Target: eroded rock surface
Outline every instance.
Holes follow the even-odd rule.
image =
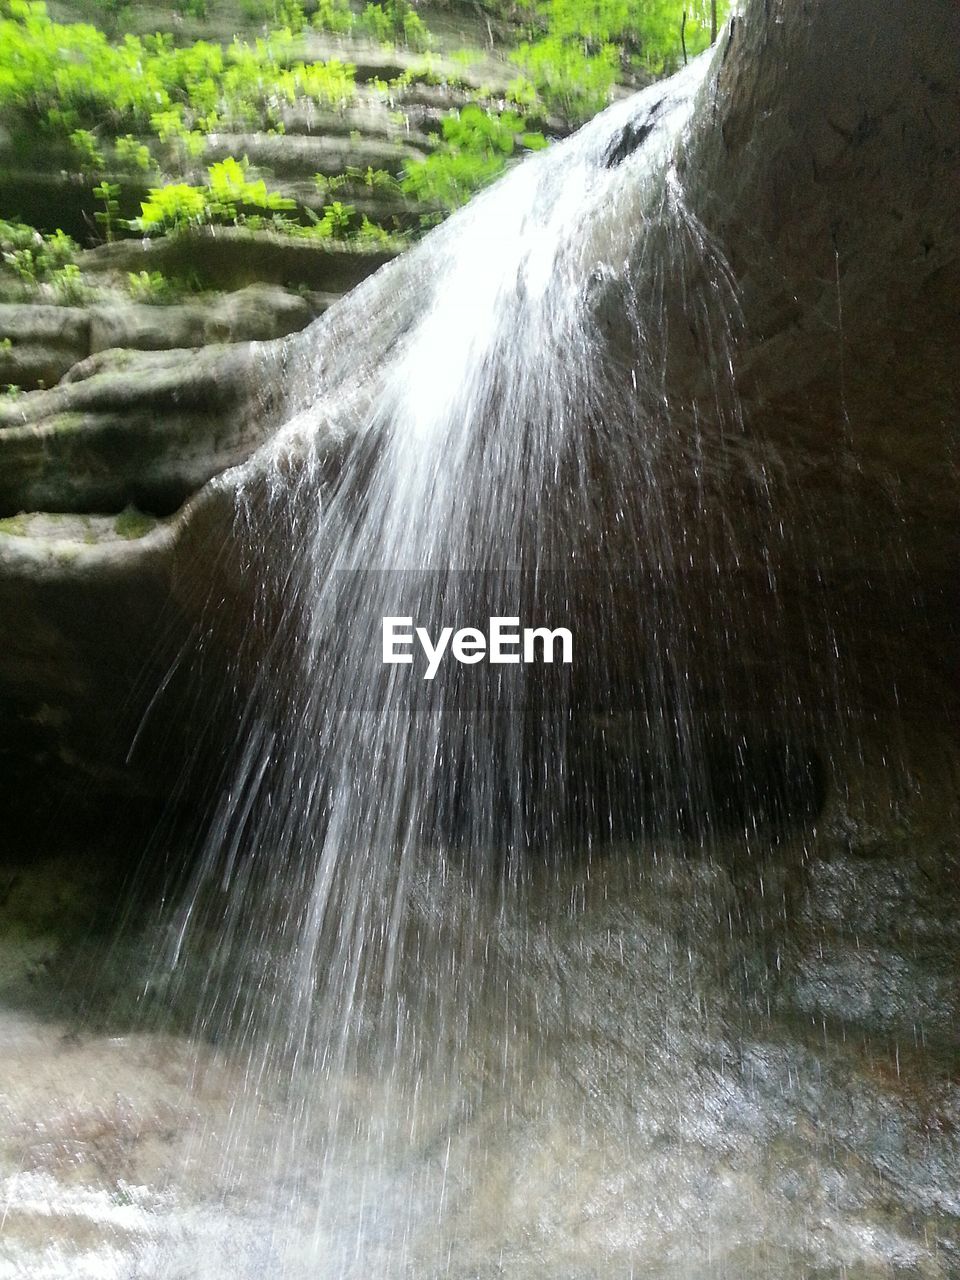
[[[759,524],[784,530],[778,589],[799,621],[808,609],[810,580],[827,590],[849,645],[866,661],[864,683],[891,688],[906,669],[919,718],[930,705],[956,725],[949,678],[956,655],[954,438],[959,237],[950,193],[958,148],[956,98],[957,17],[948,0],[924,0],[925,22],[899,7],[751,5],[726,33],[678,164],[689,217],[731,271],[743,319],[731,349],[739,397],[735,432],[717,422],[710,352],[699,349],[683,309],[710,280],[687,279],[687,293],[665,291],[671,336],[667,391],[699,425],[700,476],[717,536],[761,576],[768,570],[749,532]],[[333,311],[329,325],[278,341],[170,355],[96,357],[57,389],[25,396],[5,407],[0,439],[3,510],[119,511],[131,503],[164,517],[213,475],[247,455],[276,428],[328,349],[364,342],[348,313]],[[153,533],[120,546],[37,537],[11,526],[2,540],[3,631],[0,683],[12,741],[50,705],[57,725],[83,723],[67,689],[48,697],[52,655],[67,647],[93,701],[109,705],[114,659],[104,660],[94,620],[123,611],[129,667],[142,669],[177,576],[235,595],[219,581],[233,517],[229,478]],[[417,306],[417,281],[398,263],[384,270],[367,297],[373,326],[366,345],[397,341]],[[225,270],[243,236],[212,236],[201,255],[211,273]],[[65,730],[47,735],[55,756],[84,760]],[[597,310],[615,340],[618,319],[615,296]],[[171,241],[150,253],[193,253],[187,241]],[[117,244],[98,251],[105,262],[131,251]],[[346,288],[357,264],[337,261]],[[870,694],[863,697],[862,715],[878,715]],[[123,582],[123,604],[113,604],[113,582]]]

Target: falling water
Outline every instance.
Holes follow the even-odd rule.
[[[606,111],[572,138],[528,159],[315,325],[309,355],[287,370],[291,419],[264,455],[220,483],[239,491],[231,583],[211,599],[204,627],[204,680],[221,679],[237,721],[227,777],[145,985],[155,1008],[195,1010],[194,1121],[153,1220],[137,1248],[136,1274],[295,1277],[753,1277],[879,1274],[924,1263],[924,1173],[895,1108],[871,1109],[844,1056],[775,1023],[792,869],[805,860],[824,784],[811,733],[848,694],[835,671],[814,714],[802,703],[797,672],[779,660],[799,647],[778,582],[788,540],[766,474],[751,475],[749,509],[735,462],[707,471],[702,433],[734,445],[742,430],[733,367],[739,325],[736,280],[688,200],[687,130],[710,58]],[[408,616],[432,634],[504,616],[573,633],[573,663],[532,666],[443,665],[429,682],[416,645],[412,666],[381,662],[383,617]],[[917,1184],[913,1222],[877,1216],[885,1172],[826,1154],[816,1131],[820,1114],[833,1116],[832,1146],[900,1141]],[[837,646],[825,625],[818,660]],[[733,498],[717,522],[718,492]]]
[[[410,1266],[408,1233],[451,1211],[455,1173],[432,1174],[400,1211],[388,1205],[404,1143],[454,1143],[457,1113],[482,1105],[488,1093],[519,1102],[537,1053],[522,1030],[529,996],[512,970],[534,941],[519,935],[518,910],[534,910],[543,866],[591,858],[597,850],[656,833],[705,841],[716,820],[704,771],[706,736],[691,683],[695,644],[683,615],[683,578],[703,568],[684,541],[664,477],[697,465],[677,442],[685,407],[670,396],[666,292],[679,290],[722,428],[736,429],[736,398],[730,371],[737,302],[729,270],[686,205],[677,152],[707,65],[706,61],[610,110],[569,141],[523,164],[414,250],[396,275],[361,288],[315,335],[316,385],[275,447],[267,499],[257,478],[240,495],[251,570],[267,584],[253,638],[259,670],[242,715],[236,766],[174,928],[173,973],[195,949],[197,928],[217,932],[198,1030],[239,1039],[249,1057],[249,1083],[232,1122],[235,1135],[256,1129],[252,1116],[282,1080],[286,1118],[255,1158],[285,1190],[271,1217],[276,1249],[312,1206],[316,1255],[330,1275],[371,1274],[370,1236],[386,1231],[398,1257],[377,1267]],[[381,619],[405,615],[435,636],[442,626],[482,626],[494,615],[572,631],[577,652],[571,668],[450,667],[425,682],[422,661],[387,667],[380,658]],[[475,1020],[491,1018],[490,1003],[503,1002],[495,1027],[498,1061],[475,1063]],[[376,1082],[378,1117],[357,1117],[346,1100],[359,1081]],[[342,1199],[348,1169],[359,1181],[363,1226]],[[304,1135],[323,1132],[315,1162],[304,1159]],[[732,618],[717,617],[722,647],[735,643]],[[378,363],[358,368],[354,332]],[[442,1268],[442,1259],[419,1255],[415,1267]],[[626,726],[618,714],[625,699],[637,714]],[[223,915],[203,915],[212,892]],[[386,306],[402,318],[391,326],[378,312]]]

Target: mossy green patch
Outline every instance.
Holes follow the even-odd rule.
[[[157,523],[156,518],[142,513],[134,505],[129,505],[117,517],[114,523],[114,531],[119,537],[129,540],[140,538],[151,532]]]

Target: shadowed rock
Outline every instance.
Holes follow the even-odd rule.
[[[861,619],[865,653],[885,649],[897,669],[922,651],[935,690],[956,657],[955,363],[960,260],[953,177],[958,152],[957,13],[949,0],[836,6],[820,0],[810,6],[754,4],[725,34],[676,163],[688,220],[734,279],[743,325],[729,353],[738,394],[735,431],[718,415],[713,365],[718,353],[704,349],[695,310],[717,285],[709,276],[661,280],[670,341],[664,366],[665,392],[677,411],[678,448],[697,450],[698,468],[678,484],[677,517],[696,509],[705,522],[702,536],[726,543],[734,527],[747,572],[767,572],[750,532],[758,513],[780,512],[791,550],[779,566],[781,595],[803,616],[806,581],[833,575],[835,601],[846,617]],[[0,434],[3,510],[118,511],[130,502],[163,514],[257,447],[307,395],[315,364],[350,354],[344,396],[375,395],[379,365],[416,316],[423,285],[403,258],[364,286],[368,325],[361,331],[352,311],[335,308],[313,328],[277,343],[138,358],[124,369],[111,356],[79,370],[77,380],[6,407]],[[244,618],[244,571],[230,561],[234,477],[225,475],[152,533],[127,543],[57,539],[21,528],[0,539],[0,698],[12,756],[21,752],[29,726],[41,726],[46,751],[82,776],[112,776],[162,791],[169,773],[154,759],[132,773],[122,764],[121,741],[91,734],[91,723],[118,725],[120,705],[143,709],[165,665],[155,662],[158,617],[166,618],[167,652],[179,652],[211,591]],[[597,325],[608,333],[613,362],[626,327],[617,292],[596,290]],[[121,646],[130,658],[121,679],[102,619],[124,614]],[[649,270],[649,230],[636,229],[636,271]],[[245,487],[254,496],[268,463],[260,457],[245,470]],[[210,243],[210,271],[229,243],[224,236]],[[624,160],[640,139],[625,139],[609,163]],[[342,438],[319,446],[335,466]]]

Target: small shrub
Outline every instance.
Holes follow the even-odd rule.
[[[318,0],[317,8],[312,17],[312,23],[315,28],[337,34],[348,34],[353,28],[356,20],[347,0]]]
[[[385,10],[380,4],[368,3],[357,21],[358,28],[366,35],[380,43],[390,43],[394,35],[393,25]]]
[[[358,28],[373,39],[383,44],[402,43],[415,50],[424,51],[430,47],[432,42],[428,29],[408,0],[387,0],[384,4],[368,3],[357,22]]]
[[[149,147],[142,143],[130,134],[117,138],[115,145],[117,162],[119,168],[132,172],[146,172],[150,170],[153,163]]]
[[[179,297],[180,289],[160,271],[150,272],[143,270],[139,272],[129,272],[127,278],[127,289],[130,296],[135,302],[152,305],[165,305],[175,301]]]
[[[116,230],[120,224],[119,211],[120,185],[104,181],[93,189],[93,196],[102,203],[103,208],[95,211],[95,219],[103,229],[105,241],[110,244],[114,239]]]
[[[510,57],[521,67],[539,95],[549,108],[574,121],[586,119],[607,105],[619,72],[620,56],[617,47],[611,43],[603,43],[594,54],[585,54],[582,42],[551,36],[535,42],[522,44]]]
[[[148,200],[142,203],[140,217],[131,221],[131,227],[148,235],[182,229],[191,225],[200,225],[208,220],[208,205],[206,189],[182,183],[175,183],[151,189]]]
[[[73,153],[80,167],[83,172],[91,172],[104,169],[105,164],[104,156],[99,149],[96,137],[89,131],[84,129],[75,129],[70,135],[70,142]]]
[[[0,220],[0,249],[6,252],[37,246],[42,243],[42,235],[32,227],[22,223],[14,223]]]
[[[250,180],[247,176],[247,163],[231,157],[208,168],[208,184],[201,186],[177,183],[151,189],[148,200],[141,205],[141,216],[130,223],[131,227],[147,235],[165,233],[211,222],[236,223],[243,220],[245,208],[279,211],[296,208],[295,201],[267,189],[264,180]]]
[[[42,255],[44,271],[48,271],[63,267],[73,261],[79,251],[76,242],[68,235],[58,228],[52,235],[44,237]]]
[[[372,222],[368,217],[364,216],[356,237],[360,242],[381,247],[388,247],[394,243],[397,238],[380,225]]]
[[[274,19],[278,27],[294,33],[301,33],[307,24],[301,0],[276,0],[274,7]]]
[[[57,301],[64,305],[81,305],[88,301],[92,292],[84,283],[79,267],[74,264],[69,264],[52,272],[50,276],[50,283]]]
[[[498,177],[517,148],[536,150],[548,145],[542,134],[523,130],[523,117],[513,112],[493,113],[472,104],[443,118],[442,127],[444,146],[408,168],[401,183],[404,192],[420,201],[452,210],[465,202],[474,193]]]
[[[344,239],[348,237],[351,224],[355,215],[355,208],[336,200],[324,207],[323,217],[314,225],[314,233],[323,238],[331,238]]]
[[[227,221],[236,221],[241,205],[273,210],[294,209],[296,202],[276,192],[268,191],[263,179],[252,181],[246,177],[247,162],[230,157],[208,168],[208,204],[212,218]]]
[[[270,0],[241,0],[240,9],[246,19],[251,22],[266,22],[273,14],[273,5]]]
[[[34,288],[47,280],[56,272],[71,264],[78,251],[78,247],[71,237],[59,230],[47,237],[25,224],[0,222],[0,249],[3,261],[22,283]]]
[[[207,0],[177,0],[175,7],[177,13],[184,17],[188,17],[200,20],[205,19],[208,15],[208,7]]]
[[[39,280],[37,260],[34,249],[22,248],[4,253],[3,259],[6,264],[22,282],[28,285],[35,286]]]

